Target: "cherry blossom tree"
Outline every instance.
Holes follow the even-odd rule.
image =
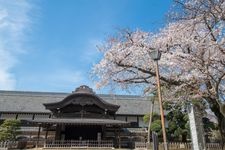
[[[164,99],[171,100],[185,101],[195,99],[202,100],[206,100],[210,107],[217,117],[219,121],[219,128],[224,140],[225,138],[225,132],[223,127],[225,112],[225,31],[225,0],[175,0],[175,5],[171,13],[171,22],[167,24],[165,28],[161,29],[158,33],[150,33],[139,30],[133,31],[127,30],[123,30],[114,36],[108,39],[103,45],[99,46],[100,51],[104,52],[104,57],[99,63],[94,66],[93,71],[97,78],[97,86],[117,85],[125,89],[139,86],[145,92],[150,92],[155,89],[156,82],[155,77],[156,76],[154,63],[149,54],[156,49],[163,53],[159,62],[160,70],[160,78],[163,90]]]

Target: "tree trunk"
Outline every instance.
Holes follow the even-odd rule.
[[[225,131],[224,126],[225,118],[221,112],[220,111],[220,107],[218,103],[217,104],[216,100],[211,100],[207,102],[210,102],[210,107],[212,111],[216,116],[218,120],[218,125],[219,131],[221,135],[221,142],[222,146],[224,146],[225,140]]]
[[[218,119],[218,126],[221,136],[221,141],[222,147],[224,147],[225,141],[225,135],[224,122],[225,119],[223,115],[220,115],[220,119]]]

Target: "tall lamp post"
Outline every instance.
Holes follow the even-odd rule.
[[[147,137],[148,135],[147,139],[147,143],[150,144],[150,139],[151,129],[151,125],[153,116],[154,102],[154,97],[151,101],[151,105],[149,119],[148,132],[148,133]]]
[[[165,124],[164,114],[162,102],[161,89],[160,82],[159,73],[158,60],[160,60],[161,56],[161,52],[160,54],[159,50],[152,50],[154,51],[150,52],[150,57],[155,61],[156,65],[156,74],[157,84],[158,96],[160,108],[161,122],[162,126],[163,138],[164,146],[164,150],[168,150],[166,137]]]

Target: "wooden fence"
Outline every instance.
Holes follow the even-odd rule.
[[[109,140],[95,141],[97,140],[81,140],[83,141],[77,140],[65,140],[63,141],[38,141],[40,142],[34,141],[0,141],[0,150],[15,149],[20,149],[24,147],[25,148],[42,147],[46,149],[63,148],[96,148],[101,149],[99,148],[112,149],[113,147],[113,141]],[[171,150],[191,150],[192,148],[192,144],[190,143],[170,143],[172,142],[168,143],[168,149]],[[222,149],[222,145],[219,143],[208,143],[207,142],[206,147],[207,150],[225,150],[225,147]],[[150,146],[147,145],[147,143],[143,142],[135,142],[135,149],[138,150],[146,150],[148,146],[151,150],[152,144],[152,143],[149,144]],[[159,150],[163,150],[163,143],[159,143]]]
[[[168,149],[171,150],[192,150],[192,144],[190,143],[183,143],[169,142],[168,145]],[[208,150],[225,150],[225,147],[222,149],[222,145],[219,143],[207,143],[206,145],[206,149]],[[146,150],[148,146],[147,143],[143,142],[135,142],[135,149],[140,150]],[[159,143],[159,150],[163,150],[163,143]],[[154,143],[150,143],[150,148],[148,149],[152,149],[151,148],[153,144]]]
[[[207,143],[206,146],[208,150],[221,150],[225,150],[225,145],[223,149],[222,149],[222,145],[219,143]]]
[[[89,148],[87,147],[94,148],[113,148],[113,141],[109,140],[104,140],[100,141],[94,140],[66,140],[62,141],[58,140],[46,141],[40,140],[42,141],[33,140],[27,141],[23,140],[25,141],[0,141],[0,150],[14,149],[21,149],[38,147],[42,147],[46,149],[61,148]]]
[[[0,150],[7,150],[9,148],[13,148],[11,149],[16,148],[17,148],[18,142],[16,141],[0,141]]]
[[[83,148],[92,147],[97,148],[95,147],[102,148],[113,148],[113,141],[109,140],[103,140],[99,141],[93,140],[81,140],[83,141],[77,140],[67,140],[63,141],[46,141],[44,145],[44,148],[66,148],[71,147],[69,148],[78,147]]]

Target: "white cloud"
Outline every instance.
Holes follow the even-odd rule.
[[[85,47],[84,49],[83,58],[86,62],[90,62],[94,64],[96,60],[97,57],[99,57],[101,53],[98,51],[97,46],[101,44],[102,42],[101,40],[97,39],[90,39],[87,43],[86,49]]]
[[[30,26],[30,18],[28,14],[29,14],[32,5],[27,1],[29,0],[0,0],[0,89],[9,90],[11,90],[15,88],[16,81],[12,73],[10,72],[17,62],[17,55],[25,51],[22,45],[22,44],[26,38],[25,33],[29,28]]]
[[[48,84],[52,84],[56,87],[60,87],[65,88],[69,86],[78,84],[82,84],[82,82],[85,82],[85,76],[81,73],[83,72],[78,71],[74,71],[70,70],[60,69],[60,70],[50,73],[43,74],[46,81],[48,81],[47,85]]]
[[[29,74],[20,78],[18,81],[18,85],[23,87],[21,88],[24,90],[43,91],[52,91],[65,92],[69,92],[73,90],[77,87],[83,84],[88,84],[89,86],[89,83],[87,79],[86,74],[84,74],[80,71],[78,70],[74,70],[64,67],[65,68],[59,67],[59,69],[50,69],[45,71],[39,72],[40,71],[34,72],[27,73]],[[32,85],[32,90],[31,88]],[[21,82],[21,86],[20,84]]]
[[[12,74],[3,70],[2,72],[0,69],[0,85],[1,83],[0,87],[3,87],[4,90],[8,90],[13,89],[15,84],[15,80]]]

